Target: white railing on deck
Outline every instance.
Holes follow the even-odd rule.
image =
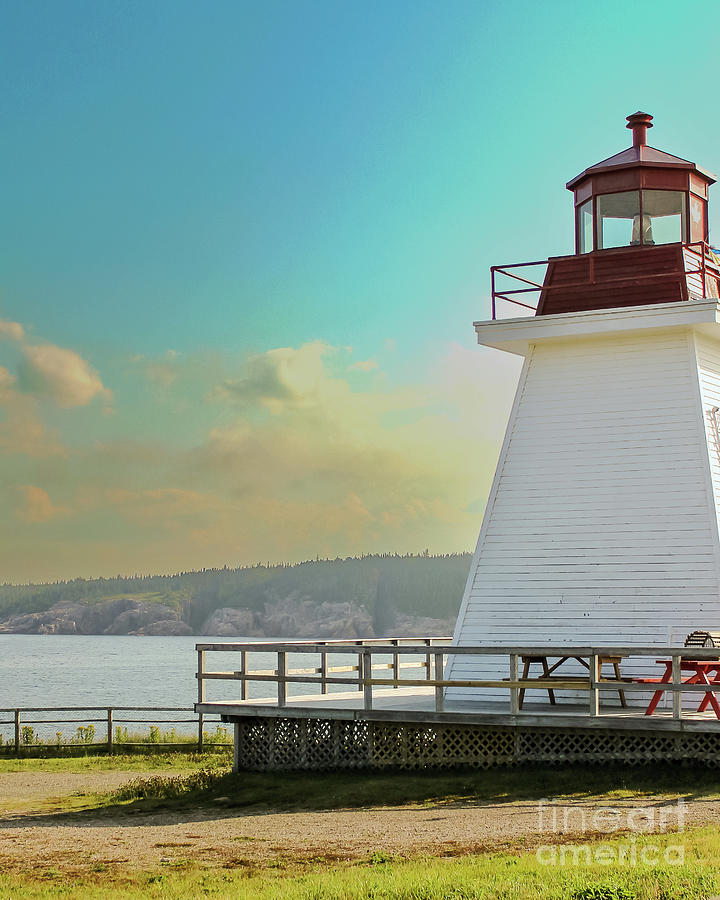
[[[257,705],[283,707],[288,704],[288,684],[314,685],[324,695],[332,685],[353,686],[363,694],[363,710],[373,711],[373,688],[434,688],[434,706],[437,713],[445,711],[445,690],[455,688],[497,690],[499,700],[509,699],[510,714],[523,716],[526,711],[520,709],[520,691],[539,690],[587,692],[586,714],[593,718],[600,717],[600,690],[609,690],[649,694],[661,690],[672,694],[672,718],[683,719],[682,695],[688,693],[717,694],[720,690],[720,668],[716,684],[690,684],[682,679],[681,660],[718,661],[718,649],[665,647],[592,646],[451,646],[448,638],[347,640],[345,641],[257,642],[200,643],[196,645],[198,660],[198,706],[206,703],[206,682],[213,680],[240,682],[240,701],[248,701],[248,683],[269,682],[277,685],[277,701],[265,699],[250,702]],[[666,658],[672,660],[672,680],[666,683],[609,679],[602,676],[602,660],[608,657],[618,657],[644,663],[645,678],[650,675],[649,663]],[[445,664],[449,656],[507,657],[507,677],[488,679],[445,678]],[[588,659],[587,675],[583,678],[568,676],[521,678],[518,673],[522,657],[575,658]],[[211,671],[206,666],[206,654],[211,652],[239,653],[240,668],[232,671]],[[320,654],[320,666],[288,668],[288,654]],[[276,654],[276,666],[271,669],[254,670],[249,666],[252,653]],[[340,654],[357,656],[357,664],[329,665],[329,659]],[[403,678],[400,673],[409,669],[424,669],[423,678]],[[644,704],[624,711],[641,717],[644,713]],[[378,662],[372,658],[390,655],[391,662]],[[380,677],[390,669],[393,677]],[[302,708],[302,702],[295,701],[294,708]],[[558,711],[562,712],[563,703],[557,703]],[[488,710],[478,710],[486,717]],[[393,710],[401,708],[394,702]]]

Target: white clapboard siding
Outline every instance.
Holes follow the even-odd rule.
[[[720,512],[720,435],[718,431],[720,424],[720,412],[715,413],[715,409],[720,409],[720,343],[708,339],[701,335],[695,335],[695,344],[702,402],[702,410],[708,448],[708,455],[712,482],[716,505],[716,509]]]
[[[578,337],[572,340],[543,340],[529,347],[454,635],[457,645],[664,645],[681,642],[690,630],[720,626],[720,553],[717,511],[720,507],[720,440],[707,410],[720,405],[720,342],[682,327]],[[507,676],[508,659],[455,656],[448,661],[447,676],[460,679]],[[507,700],[507,692],[449,689],[449,696]],[[527,699],[545,701],[548,695],[533,691]]]

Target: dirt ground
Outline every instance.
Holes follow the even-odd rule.
[[[129,780],[157,773],[111,771],[79,774],[29,773],[0,775],[0,867],[10,871],[46,869],[75,872],[104,866],[144,868],[190,859],[214,866],[253,866],[317,860],[354,860],[378,851],[407,855],[429,851],[434,855],[451,855],[478,850],[522,848],[598,834],[596,813],[602,805],[564,802],[544,806],[541,819],[536,801],[497,804],[408,805],[399,807],[289,813],[232,811],[219,806],[178,813],[49,813],[61,797],[76,801],[79,795],[112,789]],[[667,831],[678,830],[675,801],[657,796],[637,802],[612,802],[613,815],[602,818],[600,831],[608,831],[612,820],[625,830],[628,814],[634,810],[634,829],[661,830],[661,812],[664,808]],[[687,800],[684,826],[720,823],[720,800]]]

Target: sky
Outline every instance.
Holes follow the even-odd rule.
[[[0,583],[161,572],[381,552],[451,552],[471,549],[476,539],[520,368],[517,358],[475,345],[472,323],[489,317],[489,266],[573,252],[572,196],[563,187],[574,174],[631,144],[624,117],[640,108],[656,117],[649,144],[720,170],[720,119],[712,113],[719,71],[720,5],[647,0],[596,3],[439,0],[160,0],[118,3],[77,0],[0,0],[0,171],[0,504]],[[711,239],[720,229],[710,194]]]

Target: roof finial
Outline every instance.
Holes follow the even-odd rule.
[[[647,144],[647,136],[646,138],[647,129],[653,127],[652,122],[653,116],[639,111],[626,117],[628,123],[626,127],[633,131],[633,147],[638,148]]]

